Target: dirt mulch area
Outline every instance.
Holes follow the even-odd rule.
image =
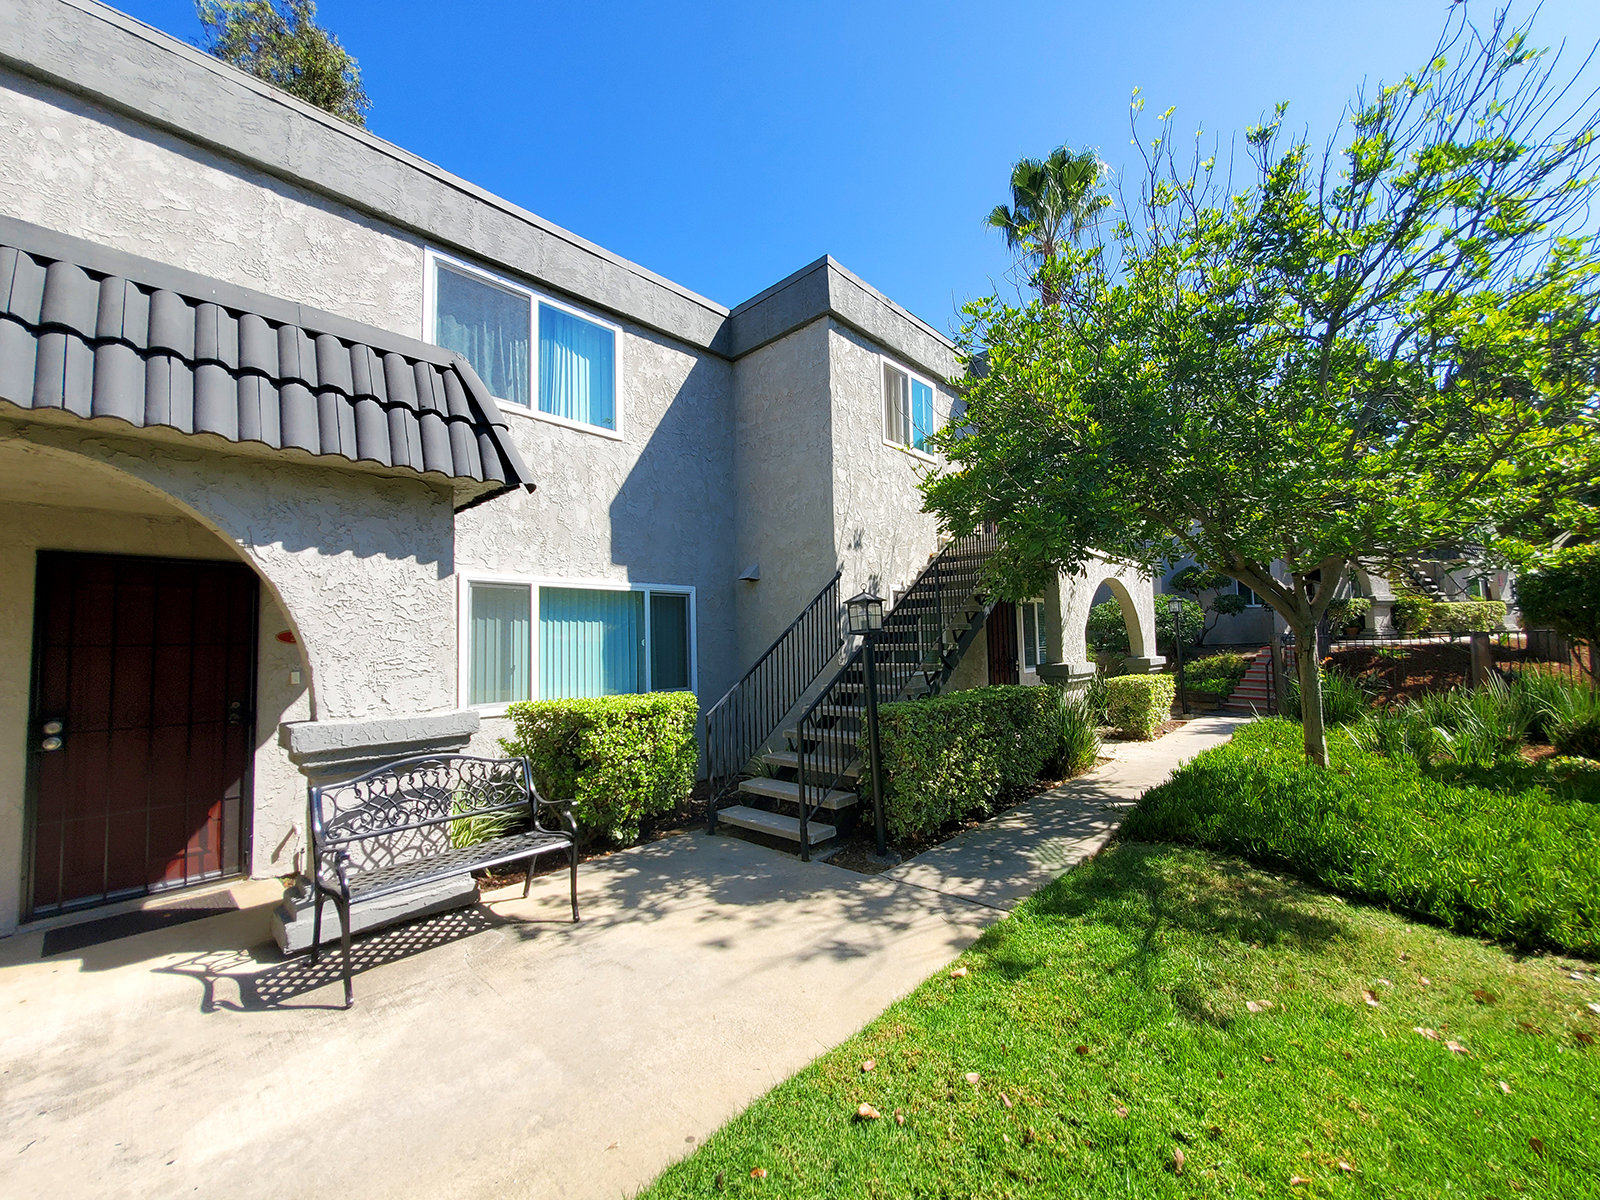
[[[1379,699],[1388,706],[1426,693],[1441,692],[1467,684],[1470,671],[1470,646],[1466,641],[1413,645],[1381,646],[1347,646],[1335,649],[1331,655],[1331,668],[1361,680],[1379,693]],[[1495,667],[1562,670],[1560,666],[1529,660],[1524,650],[1491,644],[1491,652]]]

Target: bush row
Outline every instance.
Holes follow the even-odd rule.
[[[1148,740],[1170,716],[1175,692],[1175,681],[1171,675],[1120,675],[1107,680],[1107,713],[1109,723],[1126,736]]]
[[[672,692],[516,703],[508,708],[514,735],[499,742],[505,753],[529,759],[536,788],[548,800],[574,800],[581,840],[626,844],[636,840],[643,817],[669,810],[687,800],[695,782],[698,754],[695,736],[698,706],[693,693]]]
[[[1463,932],[1488,936],[1531,947],[1547,946],[1590,957],[1600,953],[1600,806],[1555,796],[1545,785],[1483,787],[1435,778],[1413,761],[1364,751],[1337,730],[1329,739],[1332,770],[1306,764],[1299,729],[1285,720],[1263,720],[1239,729],[1229,744],[1202,753],[1165,784],[1147,793],[1122,826],[1120,836],[1131,840],[1184,842],[1243,856],[1263,866],[1281,867],[1336,890],[1384,902]]]
[[[1396,599],[1391,609],[1391,619],[1398,630],[1414,632],[1433,629],[1454,633],[1485,632],[1501,627],[1506,617],[1507,605],[1500,601],[1435,602],[1421,596],[1407,595]]]
[[[1051,687],[989,686],[929,698],[884,705],[880,710],[880,742],[885,778],[885,823],[895,841],[925,838],[956,817],[990,811],[995,801],[1031,783],[1057,748],[1060,738],[1059,693]]]

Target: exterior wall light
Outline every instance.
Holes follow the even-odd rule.
[[[862,592],[846,601],[849,631],[853,634],[867,634],[883,630],[884,606],[881,598],[866,592]]]

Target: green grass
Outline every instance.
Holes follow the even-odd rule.
[[[1600,1029],[1585,1005],[1600,998],[1592,966],[1549,958],[1515,959],[1500,949],[1338,898],[1198,850],[1121,843],[1040,891],[963,955],[967,978],[938,973],[860,1033],[763,1097],[654,1183],[645,1196],[897,1197],[1442,1196],[1591,1196],[1600,1193],[1600,1044],[1584,1046]],[[1431,1028],[1469,1053],[1412,1032]],[[878,1121],[854,1116],[864,1101],[883,1113]]]
[[[1187,843],[1234,853],[1261,865],[1284,868],[1346,894],[1380,901],[1455,929],[1517,944],[1600,956],[1600,806],[1596,772],[1575,770],[1572,761],[1539,767],[1516,760],[1488,766],[1451,762],[1425,768],[1412,758],[1361,751],[1346,731],[1330,731],[1331,768],[1324,770],[1305,764],[1299,728],[1281,719],[1244,726],[1228,744],[1206,751],[1144,797],[1121,828],[1127,838]]]

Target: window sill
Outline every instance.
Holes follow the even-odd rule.
[[[494,718],[507,718],[511,703],[468,705],[462,706],[477,712],[481,718],[487,719]]]
[[[936,465],[939,461],[935,457],[908,445],[883,438],[881,443],[885,446],[898,451],[914,459],[924,463]]]
[[[619,442],[624,441],[624,435],[620,432],[593,425],[575,421],[511,403],[497,401],[502,412],[514,416],[537,421]]]

